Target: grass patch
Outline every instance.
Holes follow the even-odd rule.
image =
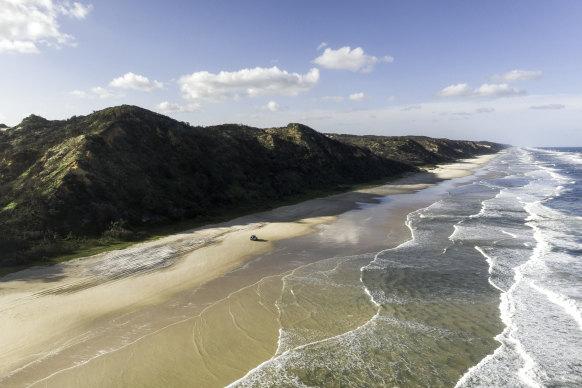
[[[17,205],[18,204],[14,201],[12,202],[11,202],[7,205],[0,211],[4,212],[2,211],[7,211],[12,209],[16,207]]]

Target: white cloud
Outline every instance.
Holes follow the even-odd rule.
[[[471,95],[473,91],[466,83],[460,83],[455,85],[451,85],[444,88],[438,93],[439,96],[446,97],[458,97]]]
[[[418,105],[418,104],[416,105],[410,105],[402,108],[399,110],[404,111],[418,110],[422,109],[422,105]]]
[[[275,66],[270,68],[257,67],[253,69],[244,69],[234,72],[222,72],[215,74],[204,71],[182,76],[179,80],[184,97],[188,99],[200,99],[212,101],[223,101],[241,94],[253,97],[264,95],[285,95],[294,96],[309,90],[315,86],[319,79],[319,70],[314,68],[304,75],[283,71]]]
[[[267,111],[276,112],[280,110],[281,108],[279,104],[277,102],[273,101],[269,101],[266,105],[262,106],[257,106],[253,107],[253,109],[261,111]]]
[[[27,41],[13,40],[4,39],[0,41],[0,53],[23,53],[27,54],[34,53],[38,53],[39,51],[35,44],[31,41]]]
[[[491,77],[491,81],[499,83],[508,83],[518,81],[525,81],[529,80],[538,79],[542,77],[542,71],[513,70],[501,75],[495,75]]]
[[[119,98],[123,96],[120,94],[116,94],[105,88],[101,87],[95,87],[90,90],[100,99]]]
[[[155,109],[163,113],[193,112],[200,111],[202,110],[200,103],[192,103],[185,106],[182,106],[178,104],[168,102],[167,100],[156,105]]]
[[[515,95],[521,95],[525,94],[525,91],[514,87],[510,87],[508,84],[505,83],[501,84],[484,84],[477,89],[474,90],[474,95],[482,97],[495,97]]]
[[[128,72],[122,76],[114,79],[109,83],[109,86],[118,88],[139,90],[144,91],[150,91],[156,88],[162,88],[164,83],[157,81],[151,81],[146,77],[142,75],[138,75],[131,72]]]
[[[565,105],[561,104],[544,104],[546,105],[542,105],[530,106],[529,109],[536,110],[557,110],[565,108]]]
[[[361,101],[363,100],[365,96],[363,92],[358,92],[360,93],[354,93],[349,95],[349,99],[353,101]]]
[[[279,110],[280,110],[280,106],[277,102],[273,101],[270,101],[266,106],[266,108],[270,111],[275,112]]]
[[[97,98],[101,99],[120,98],[125,96],[120,93],[116,93],[106,88],[100,87],[94,87],[88,92],[81,90],[74,90],[68,93],[70,95],[77,98],[86,99],[93,99]]]
[[[322,101],[327,102],[340,103],[344,101],[344,97],[340,96],[325,96],[321,98]]]
[[[61,31],[58,19],[62,16],[78,19],[84,19],[92,9],[92,5],[86,5],[76,2],[71,5],[69,1],[37,0],[0,0],[0,53],[36,53],[41,52],[36,44],[42,44],[59,48],[64,45],[75,46],[74,37]]]
[[[474,90],[465,83],[459,83],[461,84],[451,85],[442,89],[437,95],[443,97],[497,97],[517,95],[522,95],[526,92],[518,88],[512,87],[505,83],[503,84],[484,84]]]
[[[77,19],[85,19],[88,14],[92,9],[94,7],[90,4],[88,5],[84,5],[75,1],[71,7],[70,2],[65,2],[63,5],[59,6],[60,11],[65,15],[71,16]]]
[[[385,56],[381,58],[365,54],[361,47],[357,47],[352,50],[348,45],[337,50],[326,48],[322,55],[313,60],[315,63],[326,68],[349,70],[355,72],[359,71],[364,72],[370,72],[375,64],[381,62],[393,62],[394,59],[390,56]]]
[[[319,44],[317,48],[318,51],[327,46],[329,45],[325,42],[323,42]]]
[[[91,98],[91,96],[87,93],[84,91],[78,90],[74,90],[68,94],[80,98]]]

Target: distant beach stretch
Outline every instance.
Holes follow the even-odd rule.
[[[316,199],[177,234],[127,248],[47,267],[34,267],[0,278],[0,386],[20,387],[187,386],[506,386],[582,384],[579,360],[582,338],[580,263],[574,259],[580,248],[582,216],[571,200],[579,194],[582,158],[577,150],[514,149],[462,161],[398,179],[381,186]]]

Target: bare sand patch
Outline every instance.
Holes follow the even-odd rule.
[[[488,155],[483,155],[476,158],[460,160],[459,162],[439,166],[431,171],[430,172],[436,175],[440,179],[451,179],[471,175],[471,170],[479,167],[487,163],[499,155],[497,154],[490,154]]]

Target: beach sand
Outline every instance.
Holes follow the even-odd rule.
[[[414,174],[374,188],[330,196],[243,217],[224,223],[187,231],[126,249],[75,260],[51,267],[36,267],[2,277],[0,284],[0,386],[192,386],[223,386],[243,376],[251,369],[274,356],[278,350],[279,330],[283,318],[277,308],[287,273],[310,263],[339,254],[356,254],[379,247],[395,246],[410,237],[404,221],[409,212],[426,205],[420,201],[395,208],[377,225],[367,226],[366,233],[353,233],[361,225],[342,214],[389,195],[415,192],[444,179],[465,176],[497,155],[488,155],[438,167],[427,172]],[[367,302],[361,302],[358,315],[334,325],[338,333],[357,326],[374,314],[376,309]],[[257,243],[248,239],[253,233],[261,239]],[[318,234],[318,240],[309,240],[312,234]],[[320,244],[322,237],[331,244]]]

